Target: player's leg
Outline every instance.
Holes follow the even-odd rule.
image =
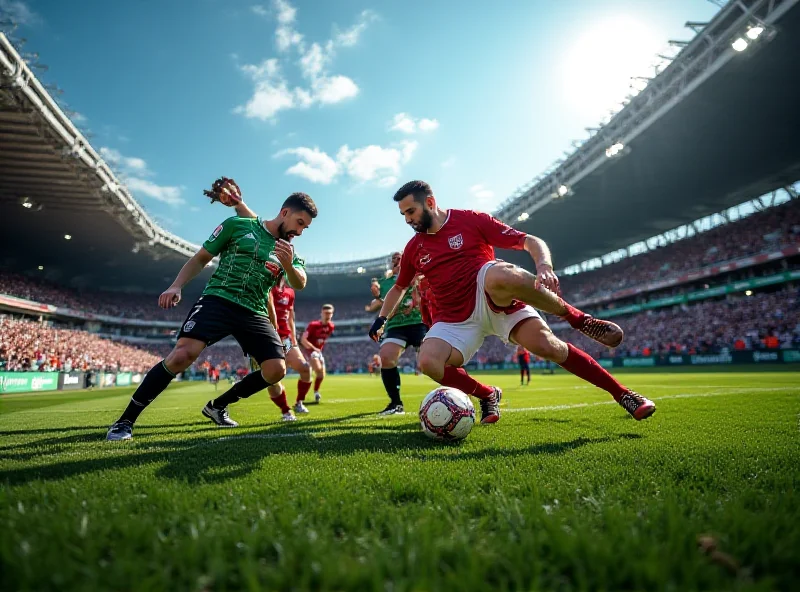
[[[481,408],[481,423],[496,423],[500,416],[499,404],[502,392],[494,387],[480,383],[471,377],[462,366],[479,348],[484,340],[479,328],[465,324],[436,323],[428,332],[419,352],[419,363],[421,372],[439,384],[457,389],[480,400]]]
[[[221,426],[234,427],[238,424],[229,417],[227,409],[229,405],[249,397],[282,380],[286,373],[283,345],[277,333],[267,318],[243,309],[237,309],[232,319],[236,328],[232,333],[241,346],[260,366],[259,371],[252,371],[239,382],[204,407],[202,414]]]
[[[167,357],[149,370],[135,391],[128,405],[120,417],[110,428],[107,434],[107,440],[114,441],[131,439],[133,425],[144,410],[159,394],[163,392],[178,373],[182,372],[191,366],[206,346],[205,342],[191,338],[183,337],[178,339],[176,345]]]
[[[627,411],[637,420],[645,419],[655,412],[655,404],[621,384],[589,355],[570,344],[564,342],[557,338],[544,321],[537,317],[529,317],[518,322],[510,333],[510,340],[524,347],[536,355],[561,365],[564,369],[606,391]]]
[[[485,278],[485,289],[494,304],[501,308],[509,306],[514,299],[523,302],[541,311],[558,316],[569,323],[572,327],[598,342],[608,347],[618,347],[623,339],[623,330],[617,325],[609,321],[594,318],[567,303],[560,297],[544,287],[536,288],[536,277],[528,271],[509,263],[499,262],[487,268]]]
[[[397,363],[405,348],[405,342],[395,337],[387,337],[382,341],[379,352],[381,360],[381,377],[384,387],[389,398],[389,402],[385,409],[380,412],[380,415],[389,415],[397,413],[404,413],[403,403],[401,397],[401,378]]]
[[[309,411],[304,404],[305,398],[311,387],[311,369],[309,364],[298,347],[291,347],[286,354],[286,360],[287,366],[300,374],[297,386],[297,395],[294,407],[295,413],[308,413]]]
[[[522,361],[519,361],[520,377],[520,384],[522,387],[524,380],[524,365]]]
[[[316,352],[311,353],[309,363],[314,374],[314,391],[315,403],[319,404],[321,400],[320,388],[325,376],[325,366],[324,357],[320,354]]]

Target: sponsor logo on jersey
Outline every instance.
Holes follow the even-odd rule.
[[[243,235],[242,240],[246,239],[250,239],[255,240],[255,237],[251,231],[250,233],[247,233],[244,237]]]
[[[190,332],[194,327],[196,323],[195,321],[191,320],[185,323],[183,328],[184,332]]]
[[[427,253],[421,253],[418,259],[418,263],[419,267],[423,267],[428,264],[431,260],[431,255]]]
[[[278,301],[281,305],[285,305],[284,306],[289,304],[289,298],[287,297],[283,297]]]
[[[220,225],[216,227],[211,236],[208,240],[213,242],[219,235],[223,229],[223,225],[221,223]]]
[[[458,250],[463,246],[463,238],[462,234],[458,234],[452,237],[449,237],[448,242],[451,249]]]

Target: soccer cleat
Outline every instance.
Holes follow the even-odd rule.
[[[309,413],[309,411],[302,401],[297,401],[294,406],[293,408],[295,413],[298,414],[302,413],[305,414]]]
[[[212,406],[211,401],[209,401],[203,409],[202,414],[213,421],[217,425],[221,427],[238,427],[239,424],[230,418],[227,411],[227,408],[219,409]]]
[[[404,415],[404,408],[403,404],[389,403],[386,408],[378,414],[382,416],[395,415]]]
[[[295,421],[298,419],[292,413],[291,411],[287,411],[287,412],[282,414],[282,421],[287,422]]]
[[[108,430],[106,440],[109,441],[123,441],[132,439],[132,432],[133,424],[129,421],[125,420],[121,420],[114,423]]]
[[[316,390],[314,394],[315,402],[316,404],[320,404],[321,400],[321,394],[317,391]]]
[[[623,330],[616,324],[612,322],[595,318],[590,315],[585,314],[580,326],[576,327],[580,332],[594,340],[610,348],[616,348],[622,343],[624,335]]]
[[[653,402],[633,391],[629,390],[620,398],[619,403],[632,417],[638,421],[644,420],[655,413],[656,408]]]
[[[485,399],[479,399],[481,411],[481,418],[480,423],[484,424],[495,423],[500,420],[500,413],[499,404],[502,397],[502,390],[494,386],[494,393]]]

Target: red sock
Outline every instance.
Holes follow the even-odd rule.
[[[561,318],[569,323],[571,327],[576,328],[580,327],[586,314],[563,300],[564,299],[559,298],[560,303],[566,308],[567,312],[565,315],[560,317]]]
[[[494,388],[480,383],[468,375],[464,368],[446,365],[443,378],[440,382],[442,385],[455,388],[469,395],[472,395],[480,399],[486,398],[494,393]]]
[[[279,407],[282,413],[286,413],[290,411],[287,401],[286,391],[282,390],[281,394],[276,397],[270,397],[274,404]]]
[[[568,355],[566,360],[560,364],[561,367],[582,379],[610,393],[615,400],[619,401],[620,397],[627,392],[627,388],[619,382],[590,356],[586,353],[570,344],[568,344]]]
[[[314,386],[314,391],[318,393],[321,384],[324,378],[324,377],[317,376],[315,377]]]
[[[306,382],[299,379],[298,384],[297,401],[303,402],[311,386],[311,381]]]

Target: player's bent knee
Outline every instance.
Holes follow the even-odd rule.
[[[286,376],[286,368],[284,360],[279,359],[265,361],[261,366],[261,374],[265,381],[273,385],[280,382]]]
[[[433,356],[425,355],[421,353],[419,357],[419,362],[420,370],[427,376],[436,381],[438,381],[442,379],[444,375],[444,362]]]
[[[184,371],[194,363],[199,355],[200,354],[193,351],[186,347],[177,347],[166,357],[165,362],[166,366],[172,371],[176,373]]]
[[[271,398],[275,398],[280,396],[283,391],[283,385],[279,382],[268,387],[268,393]]]

